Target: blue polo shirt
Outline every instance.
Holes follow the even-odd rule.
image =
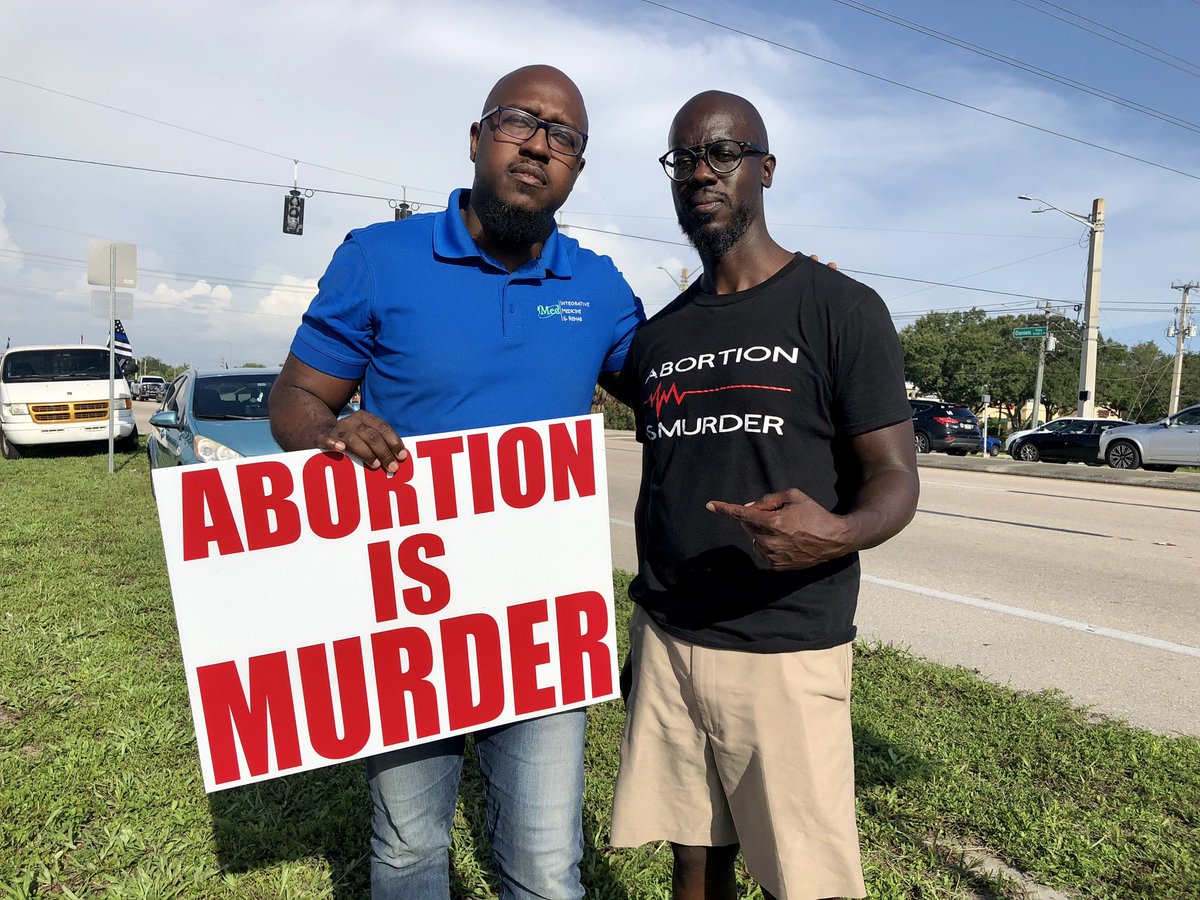
[[[598,372],[620,370],[636,326],[645,318],[641,305],[610,258],[596,255],[554,229],[541,254],[511,273],[484,252],[471,239],[459,211],[469,192],[453,192],[446,211],[377,224],[351,232],[337,249],[291,345],[292,354],[308,365],[334,377],[362,381],[362,406],[390,423],[402,435],[443,432],[588,413]]]

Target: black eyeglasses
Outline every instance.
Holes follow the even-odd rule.
[[[769,154],[767,149],[751,142],[722,139],[703,146],[671,150],[658,160],[666,173],[672,180],[679,182],[688,181],[694,173],[699,160],[703,158],[707,166],[716,174],[723,175],[731,173],[737,169],[746,153]]]
[[[546,129],[548,143],[551,149],[562,154],[576,157],[582,155],[589,137],[584,133],[569,126],[544,120],[517,108],[499,105],[484,113],[481,117],[482,121],[493,115],[497,115],[496,124],[500,131],[506,135],[523,142],[529,140],[542,128]]]

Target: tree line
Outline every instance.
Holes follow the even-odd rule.
[[[988,316],[985,311],[975,308],[964,312],[930,312],[898,332],[905,356],[907,378],[919,392],[982,410],[981,395],[990,394],[993,405],[1016,427],[1022,407],[1034,396],[1039,339],[1014,339],[1013,328],[1047,325],[1058,346],[1046,354],[1042,393],[1050,418],[1071,413],[1077,408],[1081,341],[1080,326],[1073,319],[1055,314]],[[1120,418],[1141,422],[1152,422],[1167,414],[1174,358],[1149,341],[1130,346],[1099,337],[1096,374],[1096,406],[1112,408]],[[1200,402],[1200,354],[1184,353],[1179,407]]]

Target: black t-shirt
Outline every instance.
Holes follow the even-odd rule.
[[[739,523],[704,509],[708,500],[748,503],[772,492],[798,488],[829,510],[844,511],[862,482],[848,439],[910,418],[900,344],[884,303],[873,290],[800,254],[766,282],[747,291],[713,296],[693,286],[638,330],[622,378],[637,387],[638,440],[643,444],[643,480],[635,516],[640,568],[629,593],[666,632],[696,644],[758,652],[780,652],[836,646],[853,638],[859,574],[857,553],[796,573],[773,571],[758,562]]]

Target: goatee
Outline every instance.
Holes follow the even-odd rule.
[[[544,210],[528,211],[503,201],[493,194],[483,197],[476,211],[485,230],[500,243],[524,247],[544,242],[550,235],[554,225],[554,215],[552,211]]]
[[[737,244],[750,227],[754,219],[754,211],[747,205],[732,206],[732,216],[726,224],[718,226],[710,223],[709,218],[690,213],[684,213],[679,216],[680,228],[701,257],[706,260],[719,261]]]

